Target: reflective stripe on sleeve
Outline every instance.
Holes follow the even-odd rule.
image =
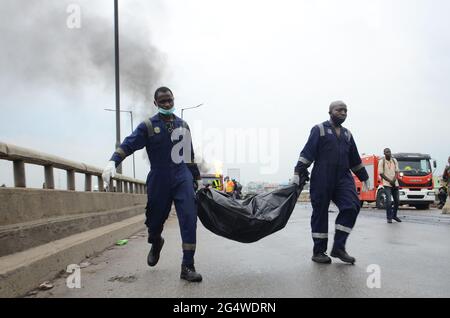
[[[299,158],[299,162],[301,162],[309,166],[312,162],[305,158],[301,156]]]
[[[125,159],[127,156],[124,150],[123,149],[119,147],[120,148],[117,148],[115,152],[123,159]]]

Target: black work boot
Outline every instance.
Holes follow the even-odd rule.
[[[354,264],[356,260],[355,258],[347,254],[348,253],[344,250],[346,249],[335,249],[333,248],[330,255],[333,257],[338,258],[342,261],[347,263]]]
[[[164,244],[164,240],[162,237],[158,245],[158,243],[153,243],[150,251],[148,255],[147,262],[149,266],[154,266],[158,263],[160,255],[161,250]]]
[[[181,271],[180,278],[186,280],[190,282],[200,282],[202,281],[202,277],[201,274],[197,273],[193,264],[191,265],[183,265],[182,263],[181,267]]]
[[[396,216],[392,218],[394,219],[393,220],[397,221],[398,222],[402,222],[402,220]]]
[[[323,253],[317,253],[312,256],[312,261],[323,264],[330,264],[331,262],[331,258],[329,256],[322,252]]]

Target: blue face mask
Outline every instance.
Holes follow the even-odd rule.
[[[167,109],[169,110],[159,107],[158,106],[158,110],[160,114],[168,116],[168,115],[172,115],[175,111],[175,107],[170,108],[172,109]]]

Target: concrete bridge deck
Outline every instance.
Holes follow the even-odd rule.
[[[353,267],[334,259],[332,265],[319,265],[311,262],[311,242],[309,224],[310,209],[309,204],[299,202],[286,228],[253,244],[243,244],[219,237],[208,231],[199,223],[196,260],[197,268],[204,278],[201,284],[190,284],[179,279],[181,254],[179,229],[176,218],[169,218],[164,233],[166,240],[159,264],[153,268],[148,267],[145,262],[148,249],[145,230],[131,237],[126,246],[114,246],[97,256],[84,260],[89,266],[81,269],[81,289],[69,289],[66,285],[67,274],[54,281],[55,287],[51,290],[38,292],[28,297],[223,297],[251,297],[259,298],[282,297],[450,297],[450,218],[435,210],[428,214],[405,209],[400,212],[403,223],[386,224],[383,212],[366,208],[362,211],[348,244],[348,251],[358,259]],[[381,288],[368,288],[367,283],[371,263],[380,267]],[[330,234],[334,231],[332,226],[336,213],[330,213]]]

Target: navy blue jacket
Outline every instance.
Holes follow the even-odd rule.
[[[338,137],[329,120],[313,127],[308,140],[302,151],[298,162],[295,168],[295,172],[301,175],[314,161],[314,166],[311,177],[311,183],[316,178],[318,182],[329,182],[334,183],[344,177],[350,176],[350,170],[362,181],[368,180],[369,176],[361,161],[356,144],[352,135],[348,129],[341,127],[340,137]]]
[[[116,163],[116,167],[128,156],[134,152],[145,147],[151,164],[151,169],[163,169],[180,168],[180,165],[187,165],[192,174],[194,180],[201,179],[199,170],[195,160],[194,150],[191,142],[191,157],[189,162],[174,163],[171,156],[172,148],[182,139],[176,140],[171,140],[171,136],[166,127],[163,119],[158,114],[140,123],[130,136],[126,137],[122,144],[114,153],[111,159]],[[190,132],[189,127],[185,121],[174,115],[173,128],[176,129],[181,127],[186,128]]]

